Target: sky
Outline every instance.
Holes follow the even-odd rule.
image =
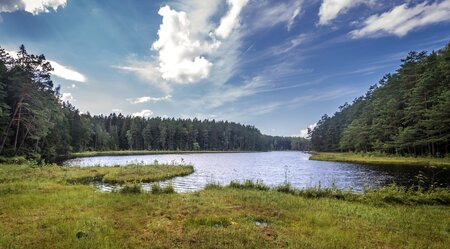
[[[288,136],[306,136],[306,127],[313,127],[323,114],[331,115],[343,104],[363,94],[385,74],[394,72],[409,51],[430,51],[442,48],[450,41],[450,0],[407,1],[359,0],[177,0],[170,1],[140,0],[0,0],[0,46],[13,55],[22,43],[31,54],[44,54],[54,67],[53,76],[54,83],[61,86],[62,99],[70,102],[82,112],[97,114],[122,113],[128,115],[147,117],[165,117],[227,120],[255,126],[265,134]]]

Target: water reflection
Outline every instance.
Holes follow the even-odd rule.
[[[73,159],[65,162],[64,165],[75,166],[88,166],[99,165],[103,166],[124,165],[136,162],[150,164],[155,162],[162,163],[185,163],[194,165],[195,172],[190,175],[176,178],[160,183],[163,185],[171,183],[177,192],[187,192],[200,190],[208,183],[228,184],[231,180],[238,180],[242,181],[246,179],[261,180],[266,184],[272,186],[281,184],[287,181],[297,188],[301,188],[318,186],[329,187],[334,184],[339,188],[352,189],[359,192],[365,187],[378,187],[387,185],[394,182],[401,185],[411,186],[418,183],[417,176],[421,174],[424,178],[423,184],[429,184],[432,180],[440,186],[446,187],[450,186],[450,171],[443,169],[428,169],[420,167],[408,166],[371,165],[313,161],[308,160],[309,154],[298,152],[263,152],[261,153],[218,153],[196,154],[151,155],[133,156],[105,156]],[[100,183],[96,183],[99,188],[106,191],[113,190],[118,187]],[[144,184],[144,189],[151,190],[151,184]]]

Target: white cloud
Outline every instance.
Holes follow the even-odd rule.
[[[121,113],[122,111],[122,109],[112,109],[112,112],[115,113]]]
[[[353,38],[359,38],[367,36],[376,36],[386,34],[390,34],[402,37],[412,30],[424,26],[431,24],[448,21],[450,20],[450,0],[444,0],[430,4],[426,1],[413,7],[408,6],[406,3],[395,7],[391,10],[381,14],[371,16],[364,22],[364,26],[362,28],[349,32]]]
[[[69,102],[74,100],[74,99],[71,93],[62,93],[62,95],[60,97],[61,101],[65,102],[69,101]]]
[[[215,40],[209,41],[203,41],[194,38],[190,31],[190,22],[186,12],[173,10],[168,6],[164,6],[157,13],[163,17],[162,23],[158,32],[159,39],[152,44],[152,49],[159,53],[157,58],[159,63],[158,69],[161,75],[164,80],[172,81],[178,83],[192,83],[208,77],[213,64],[206,59],[204,55],[212,53],[221,43]]]
[[[86,77],[82,74],[66,66],[62,65],[61,64],[51,60],[47,60],[51,65],[54,70],[51,73],[51,74],[64,79],[73,81],[82,82],[86,82]],[[12,58],[17,59],[18,59],[18,57],[17,52],[11,51],[6,51]],[[72,89],[73,88],[77,87],[73,84],[72,85]]]
[[[344,13],[349,9],[354,7],[360,4],[364,3],[368,4],[374,1],[375,0],[324,0],[321,5],[319,12],[319,18],[320,16],[319,24],[324,25],[329,24],[331,20],[335,19],[338,15]]]
[[[227,14],[221,19],[219,27],[214,32],[218,37],[223,39],[229,37],[229,36],[234,28],[236,27],[239,22],[239,17],[242,10],[248,2],[248,0],[227,0],[227,4],[228,4],[230,9],[229,10]]]
[[[299,137],[307,138],[308,136],[308,129],[314,130],[313,129],[317,126],[317,123],[316,123],[309,125],[306,129],[302,129],[300,132]]]
[[[301,11],[301,5],[304,0],[290,0],[286,2],[281,3],[278,1],[266,1],[254,2],[252,4],[252,15],[251,19],[253,20],[249,25],[254,31],[273,27],[279,24],[286,23],[286,29],[289,31],[294,24],[295,20],[299,15]]]
[[[298,17],[296,16],[299,16],[301,9],[299,5],[296,9],[295,7],[294,13],[293,11],[292,15],[287,24],[287,30],[290,31],[294,23],[296,18]]]
[[[145,117],[143,118],[149,117],[154,114],[153,113],[151,110],[141,110],[143,111],[133,113],[132,116],[135,117]]]
[[[128,66],[112,66],[118,69],[136,74],[139,78],[146,82],[150,85],[157,88],[165,93],[170,93],[172,90],[172,88],[168,82],[161,78],[161,74],[154,63],[135,59],[128,59]]]
[[[237,86],[230,86],[226,85],[220,86],[216,89],[206,95],[202,96],[202,98],[198,100],[193,101],[194,105],[199,106],[203,108],[206,106],[209,108],[216,108],[221,106],[226,103],[232,102],[238,99],[245,97],[250,96],[256,93],[261,90],[265,83],[260,77],[256,77],[252,79],[245,82],[245,84]]]
[[[76,71],[58,63],[54,61],[50,60],[48,60],[53,68],[55,70],[51,73],[54,75],[64,79],[73,81],[82,82],[86,82],[86,77],[82,74]]]
[[[0,3],[0,12],[14,12],[19,10],[23,10],[27,12],[34,14],[32,15],[37,15],[41,13],[47,13],[51,10],[57,11],[58,7],[65,7],[67,3],[67,0],[2,0]]]
[[[169,101],[172,97],[171,95],[167,95],[163,97],[152,97],[146,96],[142,97],[134,98],[127,99],[127,101],[131,104],[137,104],[142,103],[151,102],[155,103],[165,101]]]

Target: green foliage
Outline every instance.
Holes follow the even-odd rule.
[[[371,87],[365,95],[354,100],[352,104],[345,104],[331,117],[324,115],[316,127],[310,134],[313,149],[317,151],[348,151],[365,152],[378,151],[392,154],[427,155],[440,156],[450,153],[450,43],[444,48],[437,52],[433,52],[428,55],[424,52],[410,52],[404,60],[396,73],[387,75],[377,84]]]

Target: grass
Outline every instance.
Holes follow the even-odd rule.
[[[182,176],[190,174],[194,172],[193,166],[187,165],[167,165],[163,164],[151,165],[132,164],[125,166],[103,167],[99,166],[89,167],[63,167],[55,165],[49,165],[41,166],[24,164],[20,165],[9,164],[7,165],[0,165],[0,183],[5,182],[34,181],[50,180],[61,183],[82,184],[88,184],[94,181],[101,181],[107,183],[117,184],[141,182],[145,183],[169,179],[178,176]]]
[[[262,183],[236,182],[227,186],[211,184],[203,191],[186,194],[155,194],[138,191],[106,193],[99,192],[92,185],[72,184],[64,179],[65,175],[77,175],[70,172],[52,174],[48,173],[59,170],[26,166],[0,165],[0,248],[446,248],[450,243],[450,206],[437,202],[400,202],[391,200],[410,198],[435,200],[432,195],[448,198],[449,190],[415,191],[393,186],[376,191],[368,190],[364,193],[356,194],[336,189],[323,189],[319,187],[306,190],[297,190],[288,185],[277,188],[269,188]],[[80,169],[74,168],[75,173]]]
[[[236,153],[251,152],[255,152],[253,151],[198,151],[183,151],[175,150],[171,151],[163,150],[124,150],[122,151],[91,151],[72,153],[71,152],[70,157],[78,158],[81,157],[107,156],[115,156],[138,155],[145,155],[166,154],[183,154],[206,153]]]
[[[450,168],[450,158],[448,157],[443,158],[429,157],[422,157],[402,156],[392,155],[373,153],[341,153],[319,152],[314,152],[310,158],[310,160],[327,161],[347,162],[356,163],[374,164],[381,165],[381,164],[388,165],[422,166],[446,168]]]

